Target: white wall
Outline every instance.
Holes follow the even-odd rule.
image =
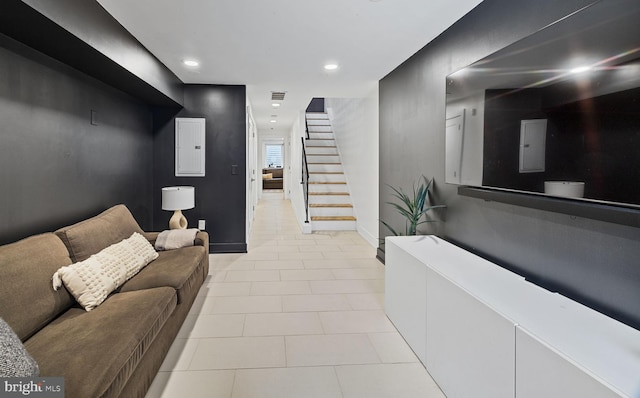
[[[379,183],[379,155],[378,102],[378,84],[376,81],[370,92],[363,98],[325,98],[325,105],[331,119],[333,129],[349,188],[356,215],[358,232],[374,247],[378,247],[378,237],[379,217],[378,213]]]

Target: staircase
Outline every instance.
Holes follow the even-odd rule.
[[[309,169],[309,213],[312,231],[356,230],[356,220],[346,180],[329,118],[326,113],[306,113],[306,117],[308,132],[308,137],[305,144],[306,158]]]

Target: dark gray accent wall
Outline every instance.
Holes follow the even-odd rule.
[[[210,238],[210,252],[246,252],[246,87],[233,85],[186,85],[184,89],[184,108],[180,110],[172,109],[157,109],[154,118],[154,190],[153,195],[155,203],[154,226],[156,230],[166,229],[171,212],[161,210],[161,188],[166,186],[185,185],[195,187],[196,199],[196,208],[183,212],[189,223],[189,228],[197,227],[198,219],[204,219]],[[206,119],[206,148],[205,177],[175,177],[175,117],[202,117]]]
[[[393,200],[385,184],[407,189],[422,175],[435,178],[434,203],[445,203],[448,208],[435,214],[444,222],[429,225],[422,229],[422,233],[435,233],[523,275],[540,285],[573,298],[632,326],[640,328],[640,229],[632,227],[457,195],[457,186],[444,183],[445,79],[447,75],[496,51],[591,3],[587,0],[558,1],[552,0],[485,0],[461,20],[380,81],[380,218],[400,228],[403,224],[400,217],[386,202]],[[385,228],[380,227],[380,237],[388,234]]]
[[[151,228],[152,206],[152,156],[153,152],[152,115],[148,107],[137,100],[5,36],[0,35],[0,217],[0,245],[34,234],[50,231],[96,214],[113,205],[123,203],[127,205],[143,228]],[[92,124],[92,110],[96,124]]]

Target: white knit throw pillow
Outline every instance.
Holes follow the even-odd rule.
[[[108,296],[112,292],[136,274],[150,262],[157,258],[158,254],[148,240],[135,231],[130,237],[106,248],[87,259],[59,269],[53,276],[53,287],[55,291],[64,284],[69,291],[84,308],[87,312],[101,304]]]

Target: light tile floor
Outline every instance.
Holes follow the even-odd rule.
[[[383,312],[384,268],[375,258],[375,250],[355,232],[301,233],[289,202],[282,199],[282,193],[265,193],[258,206],[247,254],[228,254],[210,255],[210,274],[148,393],[147,398],[197,397],[218,398],[444,398],[443,394]]]

